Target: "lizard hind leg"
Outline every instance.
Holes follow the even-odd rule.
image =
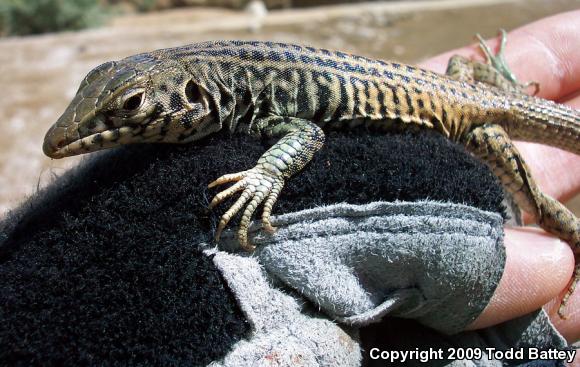
[[[568,242],[577,254],[580,249],[580,222],[572,212],[559,202],[541,191],[529,173],[529,168],[505,131],[498,125],[488,124],[473,129],[466,137],[464,142],[468,150],[481,159],[488,165],[517,203],[523,210],[531,214],[537,221],[540,227],[549,232]],[[580,271],[577,264],[576,270],[573,280],[561,302],[558,314],[564,319],[564,309],[580,277]]]
[[[534,87],[534,91],[533,95],[536,95],[539,91],[540,87],[539,83],[535,81],[531,81],[523,83],[519,82],[507,63],[504,56],[504,52],[507,41],[507,34],[504,29],[500,29],[499,33],[500,41],[500,46],[497,53],[494,55],[489,46],[479,33],[475,35],[475,36],[479,42],[479,46],[486,58],[487,64],[501,75],[517,89],[523,92],[530,86]],[[483,69],[482,72],[486,72]]]
[[[524,93],[529,86],[535,86],[534,96],[539,92],[539,84],[536,82],[520,83],[516,78],[509,68],[503,55],[506,39],[505,31],[501,30],[501,43],[499,51],[495,56],[489,47],[479,34],[476,35],[481,49],[487,58],[485,63],[469,59],[460,55],[455,55],[450,58],[447,68],[446,75],[456,80],[472,83],[479,82],[507,91],[519,93]]]
[[[505,91],[521,92],[519,85],[516,85],[507,79],[497,70],[491,65],[472,60],[460,55],[454,55],[449,60],[447,68],[446,75],[456,80],[471,83],[480,82]]]

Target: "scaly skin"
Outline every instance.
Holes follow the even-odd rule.
[[[522,93],[525,85],[516,81],[500,55],[493,56],[485,44],[480,44],[488,57],[488,65],[455,56],[450,61],[446,76],[412,66],[297,45],[266,42],[218,41],[150,52],[103,64],[88,74],[68,108],[46,135],[43,150],[49,157],[60,158],[125,144],[149,142],[188,143],[223,129],[235,133],[281,138],[260,159],[255,167],[243,172],[225,175],[211,183],[210,187],[232,182],[237,183],[214,196],[210,207],[241,191],[239,198],[221,218],[216,234],[216,239],[233,216],[242,211],[238,235],[241,247],[252,249],[246,234],[252,217],[259,204],[264,204],[262,219],[264,229],[271,231],[270,214],[285,180],[301,170],[324,144],[324,129],[349,129],[361,126],[377,130],[404,129],[434,129],[448,138],[460,143],[488,164],[521,207],[532,214],[543,228],[568,241],[578,253],[580,246],[580,221],[560,203],[542,193],[538,188],[510,138],[544,143],[580,154],[580,113],[567,107]]]

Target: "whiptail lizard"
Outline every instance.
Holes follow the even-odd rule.
[[[223,41],[202,43],[145,53],[100,65],[86,76],[70,105],[46,135],[43,150],[49,157],[60,158],[126,144],[150,142],[185,143],[192,142],[223,129],[259,137],[280,138],[258,161],[256,166],[246,171],[225,175],[210,183],[210,187],[232,182],[236,184],[214,196],[210,208],[241,191],[240,196],[221,218],[216,233],[216,239],[233,216],[242,211],[238,239],[243,247],[250,249],[247,233],[252,216],[259,205],[263,204],[262,224],[265,231],[273,231],[270,214],[286,179],[300,171],[323,145],[325,137],[322,129],[351,129],[359,127],[380,130],[412,128],[434,129],[448,138],[461,144],[488,164],[522,209],[533,215],[541,227],[569,242],[578,255],[580,251],[580,221],[560,203],[540,191],[511,138],[548,144],[580,154],[580,112],[553,102],[525,94],[525,85],[519,83],[508,69],[502,56],[506,36],[503,32],[501,52],[494,56],[482,40],[481,47],[486,52],[488,63],[474,62],[460,56],[451,57],[446,75],[398,63],[370,59],[341,52],[289,44],[269,42]],[[560,315],[580,276],[580,266],[576,265],[574,278],[559,310]]]

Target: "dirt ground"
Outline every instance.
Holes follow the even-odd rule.
[[[492,37],[500,27],[510,29],[543,17],[560,12],[580,8],[580,0],[512,0],[443,0],[396,3],[378,2],[304,9],[272,11],[264,18],[244,12],[205,8],[190,8],[116,18],[107,27],[80,32],[53,34],[40,36],[0,39],[0,84],[3,88],[0,106],[2,133],[0,137],[0,216],[57,175],[78,162],[78,157],[52,161],[42,155],[41,147],[44,133],[65,108],[86,73],[100,63],[148,50],[175,46],[210,39],[263,39],[310,44],[314,46],[345,50],[372,57],[414,62],[471,42],[474,34],[478,32]],[[580,199],[577,197],[575,207],[580,208]],[[255,32],[250,29],[258,27],[261,22],[263,26]]]

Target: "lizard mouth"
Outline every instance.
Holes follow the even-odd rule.
[[[79,137],[78,130],[75,126],[68,127],[76,132],[76,138],[70,139],[71,134],[67,134],[67,128],[62,126],[53,125],[47,133],[43,145],[43,151],[48,157],[57,159],[87,153],[115,147],[121,145],[150,142],[160,142],[165,138],[165,134],[159,134],[166,126],[162,123],[163,119],[159,119],[152,122],[148,119],[146,124],[127,124],[124,126],[94,130],[85,136]]]
[[[126,126],[115,128],[93,133],[78,139],[68,142],[66,141],[64,132],[65,128],[55,126],[50,129],[45,138],[43,146],[43,151],[48,157],[56,159],[92,152],[124,144],[136,142],[136,140],[146,139],[140,137],[143,127],[139,126]]]

